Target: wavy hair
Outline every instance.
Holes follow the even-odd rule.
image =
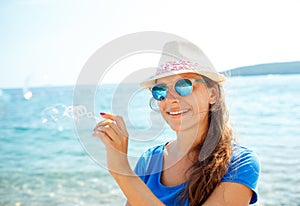
[[[179,197],[183,200],[183,204],[188,197],[190,206],[202,205],[208,198],[227,172],[231,157],[232,151],[232,141],[233,139],[232,130],[228,122],[229,120],[229,115],[226,107],[223,88],[221,85],[207,78],[202,76],[205,81],[208,88],[216,88],[218,93],[217,102],[210,106],[209,117],[209,126],[205,140],[190,151],[189,154],[199,154],[197,161],[194,161],[193,165],[187,170],[186,175],[187,183],[184,191]]]

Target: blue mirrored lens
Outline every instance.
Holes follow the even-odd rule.
[[[163,84],[158,84],[154,86],[151,91],[154,98],[155,99],[159,101],[160,101],[164,100],[167,96],[168,90],[167,86]]]
[[[175,89],[178,94],[182,96],[186,96],[190,94],[192,91],[193,85],[192,87],[192,82],[188,79],[180,79],[182,80],[178,80],[175,85]]]

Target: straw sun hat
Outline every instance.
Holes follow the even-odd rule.
[[[156,70],[155,75],[144,81],[139,84],[144,88],[148,88],[152,87],[157,79],[173,75],[187,73],[194,73],[202,75],[207,77],[216,82],[220,83],[224,83],[226,80],[225,76],[217,72],[213,65],[204,53],[198,47],[193,44],[189,42],[177,41],[173,41],[165,44],[163,48],[162,55],[159,62],[159,66]]]

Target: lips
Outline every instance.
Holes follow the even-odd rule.
[[[173,116],[177,116],[182,115],[188,112],[190,110],[187,109],[183,109],[185,110],[177,110],[167,111],[167,114]]]

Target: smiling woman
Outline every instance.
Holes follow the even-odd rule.
[[[133,173],[129,165],[127,156],[128,140],[129,135],[122,117],[111,114],[100,113],[105,120],[98,123],[94,130],[94,136],[100,138],[106,147],[108,169],[128,199],[127,205],[203,205],[207,206],[224,205],[234,206],[251,204],[257,202],[257,186],[260,170],[260,166],[258,158],[253,151],[238,145],[233,140],[232,131],[228,121],[228,114],[225,103],[223,88],[226,78],[215,70],[212,64],[199,48],[189,42],[176,41],[165,43],[160,61],[160,65],[157,69],[155,75],[140,84],[150,90],[162,116],[166,122],[176,133],[176,139],[149,149],[140,156]]]
[[[160,98],[158,103],[161,113],[165,120],[174,131],[180,131],[182,128],[182,126],[189,127],[194,122],[198,123],[200,121],[199,116],[207,116],[209,109],[209,105],[205,103],[207,99],[208,91],[204,85],[204,81],[199,75],[193,74],[181,74],[177,75],[174,75],[167,77],[162,78],[158,80],[159,84],[154,85],[151,90],[153,95],[153,90],[160,85],[166,85],[159,82],[175,82],[173,88],[168,89],[168,88],[164,99]],[[180,83],[180,82],[184,81],[184,84]],[[156,99],[154,94],[153,97]]]

